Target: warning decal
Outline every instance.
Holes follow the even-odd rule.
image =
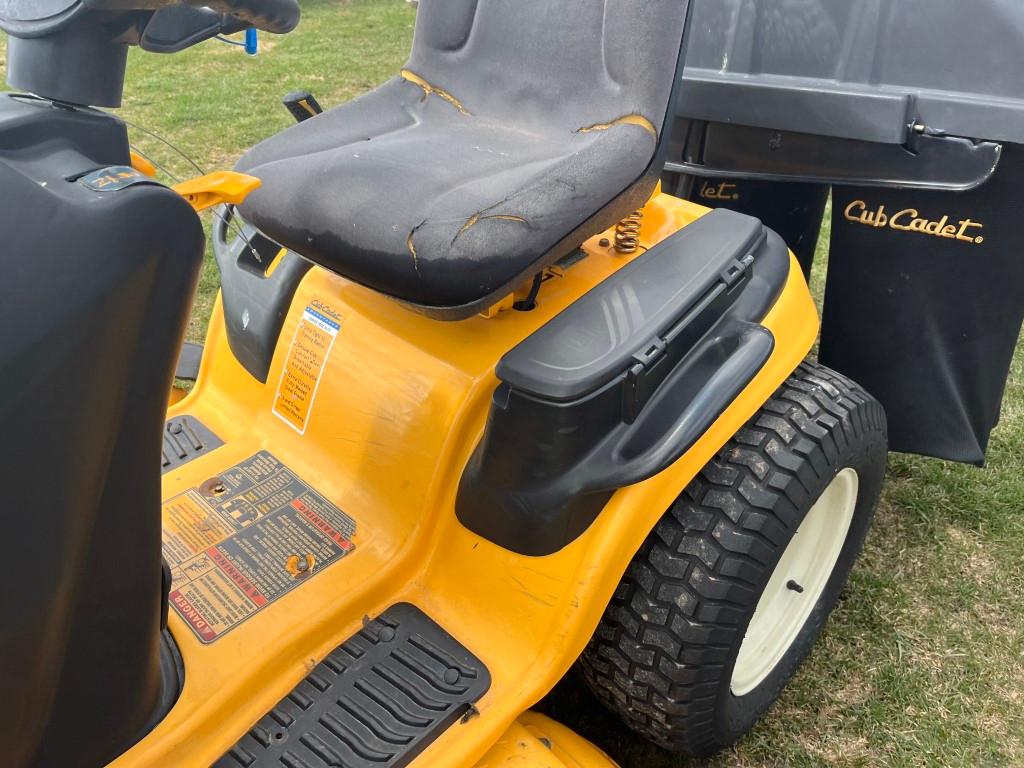
[[[287,357],[273,407],[273,412],[300,433],[304,434],[324,367],[341,327],[341,317],[315,301],[312,306],[306,308],[300,320]]]
[[[266,450],[203,484],[163,503],[163,552],[172,572],[170,604],[204,644],[212,642],[325,567],[354,550],[355,521],[318,494]]]

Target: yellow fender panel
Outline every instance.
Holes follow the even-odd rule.
[[[764,368],[693,449],[660,476],[617,492],[592,527],[568,547],[548,557],[532,558],[505,550],[463,528],[453,513],[459,478],[482,434],[496,385],[495,366],[506,352],[634,257],[615,254],[612,231],[585,243],[589,257],[564,270],[553,270],[532,312],[505,311],[452,324],[428,319],[385,297],[315,267],[300,284],[283,328],[266,385],[252,378],[235,359],[227,343],[222,304],[216,305],[198,382],[189,396],[171,408],[171,415],[191,414],[222,438],[226,445],[164,475],[164,499],[170,499],[266,449],[355,521],[354,550],[210,644],[203,644],[173,610],[169,623],[186,665],[185,687],[175,708],[145,739],[112,764],[118,768],[173,766],[204,768],[214,762],[333,649],[359,629],[364,616],[376,616],[398,601],[416,604],[486,664],[493,678],[490,690],[477,704],[479,715],[448,728],[412,765],[433,768],[471,768],[479,764],[525,712],[552,689],[583,651],[630,560],[666,509],[724,443],[751,417],[807,355],[818,333],[818,315],[795,258],[787,286],[764,322],[778,344]],[[308,306],[340,317],[340,331],[325,357],[302,430],[274,412],[292,346]],[[708,209],[661,194],[646,206],[640,243],[647,249],[706,213]],[[565,764],[606,767],[573,745],[551,753]],[[554,729],[529,715],[517,725],[533,735]],[[552,743],[575,745],[574,741],[556,732]]]
[[[596,747],[569,729],[538,713],[526,712],[519,718],[473,768],[619,768],[618,764]]]

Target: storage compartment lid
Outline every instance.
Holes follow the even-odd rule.
[[[548,399],[569,400],[593,391],[626,373],[627,368],[669,329],[685,321],[688,313],[698,314],[706,303],[744,278],[767,239],[767,231],[758,219],[724,209],[711,212],[648,251],[592,290],[506,355],[498,366],[497,377],[515,389]]]

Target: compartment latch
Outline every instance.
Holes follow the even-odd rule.
[[[657,336],[632,356],[632,362],[627,372],[623,395],[623,416],[626,423],[632,424],[656,387],[649,384],[649,378],[666,358],[669,343],[664,339]]]
[[[725,285],[727,289],[732,289],[734,285],[745,277],[754,264],[755,258],[753,254],[748,254],[742,258],[735,259],[721,272],[720,279]]]

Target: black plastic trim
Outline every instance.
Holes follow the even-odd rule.
[[[907,125],[900,143],[883,143],[740,125],[679,119],[677,123],[670,158],[665,167],[667,171],[720,178],[796,181],[864,186],[966,191],[982,185],[992,177],[1001,159],[1002,144],[931,133],[923,128]]]
[[[198,7],[181,4],[162,7],[154,13],[146,25],[140,36],[139,45],[145,51],[164,54],[177,53],[221,34],[225,34],[225,28],[232,23],[230,18],[207,7]]]
[[[490,689],[491,675],[484,664],[422,611],[411,604],[397,604],[374,620],[365,619],[363,629],[329,654],[311,673],[215,764],[214,768],[333,768],[401,768],[408,765],[439,736],[460,719],[475,714],[474,704]]]
[[[223,441],[195,417],[188,415],[183,415],[171,419],[166,423],[163,438],[161,469],[162,473],[166,473],[183,465],[223,445]]]
[[[456,504],[457,517],[470,530],[507,549],[529,556],[548,556],[572,542],[590,526],[615,490],[647,479],[666,469],[692,447],[761,369],[774,348],[774,337],[759,323],[779,296],[791,269],[789,253],[782,241],[753,218],[719,209],[643,255],[608,279],[507,355],[497,369],[502,383],[496,391],[485,433],[462,477]]]
[[[270,275],[265,273],[282,248],[239,217],[232,206],[220,209],[213,228],[213,250],[221,275],[222,302],[229,346],[239,363],[258,381],[266,383],[273,357],[285,319],[299,285],[313,265],[293,252],[287,252]],[[238,223],[232,233],[232,222]]]
[[[643,345],[679,321],[681,311],[696,310],[713,290],[715,301],[745,275],[754,262],[753,254],[766,244],[767,232],[759,220],[727,210],[717,210],[685,227],[599,285],[504,356],[497,369],[498,378],[518,390],[551,399],[569,400],[593,391],[624,370]]]
[[[175,372],[175,379],[194,382],[197,380],[201,364],[204,349],[203,345],[190,342],[186,342],[183,346],[180,352]]]
[[[159,698],[155,708],[148,722],[132,743],[136,743],[155,728],[170,712],[180,696],[184,686],[185,674],[184,662],[173,636],[165,625],[160,637],[159,659],[161,682],[161,688]]]
[[[5,695],[0,700],[0,763],[6,766],[106,765],[131,746],[161,702],[161,617],[166,584],[162,576],[159,449],[177,357],[181,348],[205,249],[201,220],[181,196],[158,184],[143,184],[102,192],[72,180],[97,169],[131,163],[124,122],[96,110],[75,109],[33,98],[4,95],[0,97],[0,231],[5,246],[3,299],[0,303],[0,368],[3,372],[0,462],[4,467],[10,509],[45,509],[45,515],[23,514],[4,531],[11,573],[34,573],[46,562],[46,578],[33,580],[30,590],[4,590],[0,615],[0,671]]]

